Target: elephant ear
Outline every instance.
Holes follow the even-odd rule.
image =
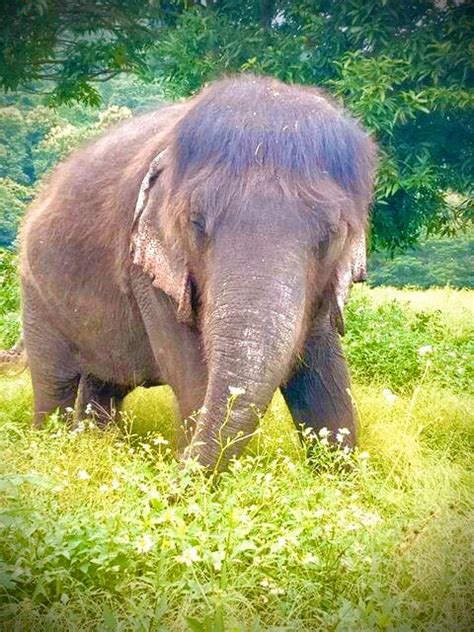
[[[345,328],[343,315],[345,305],[348,300],[350,291],[352,284],[365,281],[367,277],[366,262],[366,239],[363,232],[362,235],[352,243],[349,256],[341,266],[337,269],[334,291],[331,303],[331,320],[341,336],[345,334]]]
[[[177,315],[180,322],[192,323],[193,317],[191,302],[191,282],[189,272],[186,265],[175,256],[166,245],[158,227],[157,209],[148,204],[150,192],[163,167],[163,159],[167,151],[165,150],[153,159],[140,187],[136,205],[131,238],[131,251],[133,263],[142,269],[152,280],[153,286],[164,291],[177,303]]]

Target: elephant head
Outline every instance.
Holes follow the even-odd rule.
[[[354,121],[317,90],[284,85],[274,79],[249,77],[222,81],[205,89],[168,133],[166,145],[160,147],[142,183],[135,218],[133,238],[134,261],[152,276],[154,284],[175,300],[178,318],[200,331],[208,368],[207,392],[191,444],[184,457],[195,458],[208,469],[222,469],[231,457],[239,453],[258,423],[258,412],[266,409],[275,390],[288,379],[316,313],[337,286],[340,272],[351,268],[354,246],[363,240],[372,190],[374,145]],[[228,403],[230,392],[239,393],[230,411]]]

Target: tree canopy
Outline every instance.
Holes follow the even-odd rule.
[[[49,91],[55,103],[76,100],[95,105],[106,92],[106,84],[99,88],[94,84],[120,72],[133,73],[159,86],[162,94],[172,99],[191,95],[205,83],[225,73],[247,71],[273,75],[285,81],[322,86],[342,102],[373,133],[380,146],[380,163],[372,229],[372,246],[396,250],[416,242],[422,232],[446,233],[466,224],[472,212],[472,185],[474,134],[473,111],[474,9],[470,2],[446,0],[224,0],[138,2],[134,0],[68,1],[39,0],[22,2],[10,0],[2,5],[3,22],[0,56],[0,81],[4,88]],[[135,93],[134,103],[120,102],[134,109],[141,104]]]
[[[146,52],[155,39],[157,29],[163,25],[165,18],[172,19],[174,3],[151,0],[5,0],[0,7],[0,85],[6,90],[26,89],[39,90],[38,84],[58,102],[66,102],[75,100],[97,105],[100,101],[100,95],[93,83],[105,81],[120,73],[143,73],[146,69]]]

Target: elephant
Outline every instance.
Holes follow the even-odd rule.
[[[34,389],[34,424],[39,428],[49,413],[75,406],[79,419],[92,407],[103,426],[113,419],[125,396],[137,386],[170,385],[176,397],[184,430],[181,460],[195,459],[207,472],[222,471],[243,449],[279,387],[298,427],[350,430],[349,443],[356,441],[356,423],[349,390],[350,380],[340,341],[343,308],[350,285],[365,276],[365,237],[373,191],[376,145],[360,124],[320,89],[282,83],[274,78],[243,74],[216,80],[191,98],[126,120],[76,151],[55,169],[24,221],[21,232],[20,265],[23,337]]]

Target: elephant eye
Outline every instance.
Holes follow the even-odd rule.
[[[201,214],[197,213],[193,213],[190,218],[190,221],[195,230],[200,234],[204,234],[205,232],[205,222],[204,218]]]

